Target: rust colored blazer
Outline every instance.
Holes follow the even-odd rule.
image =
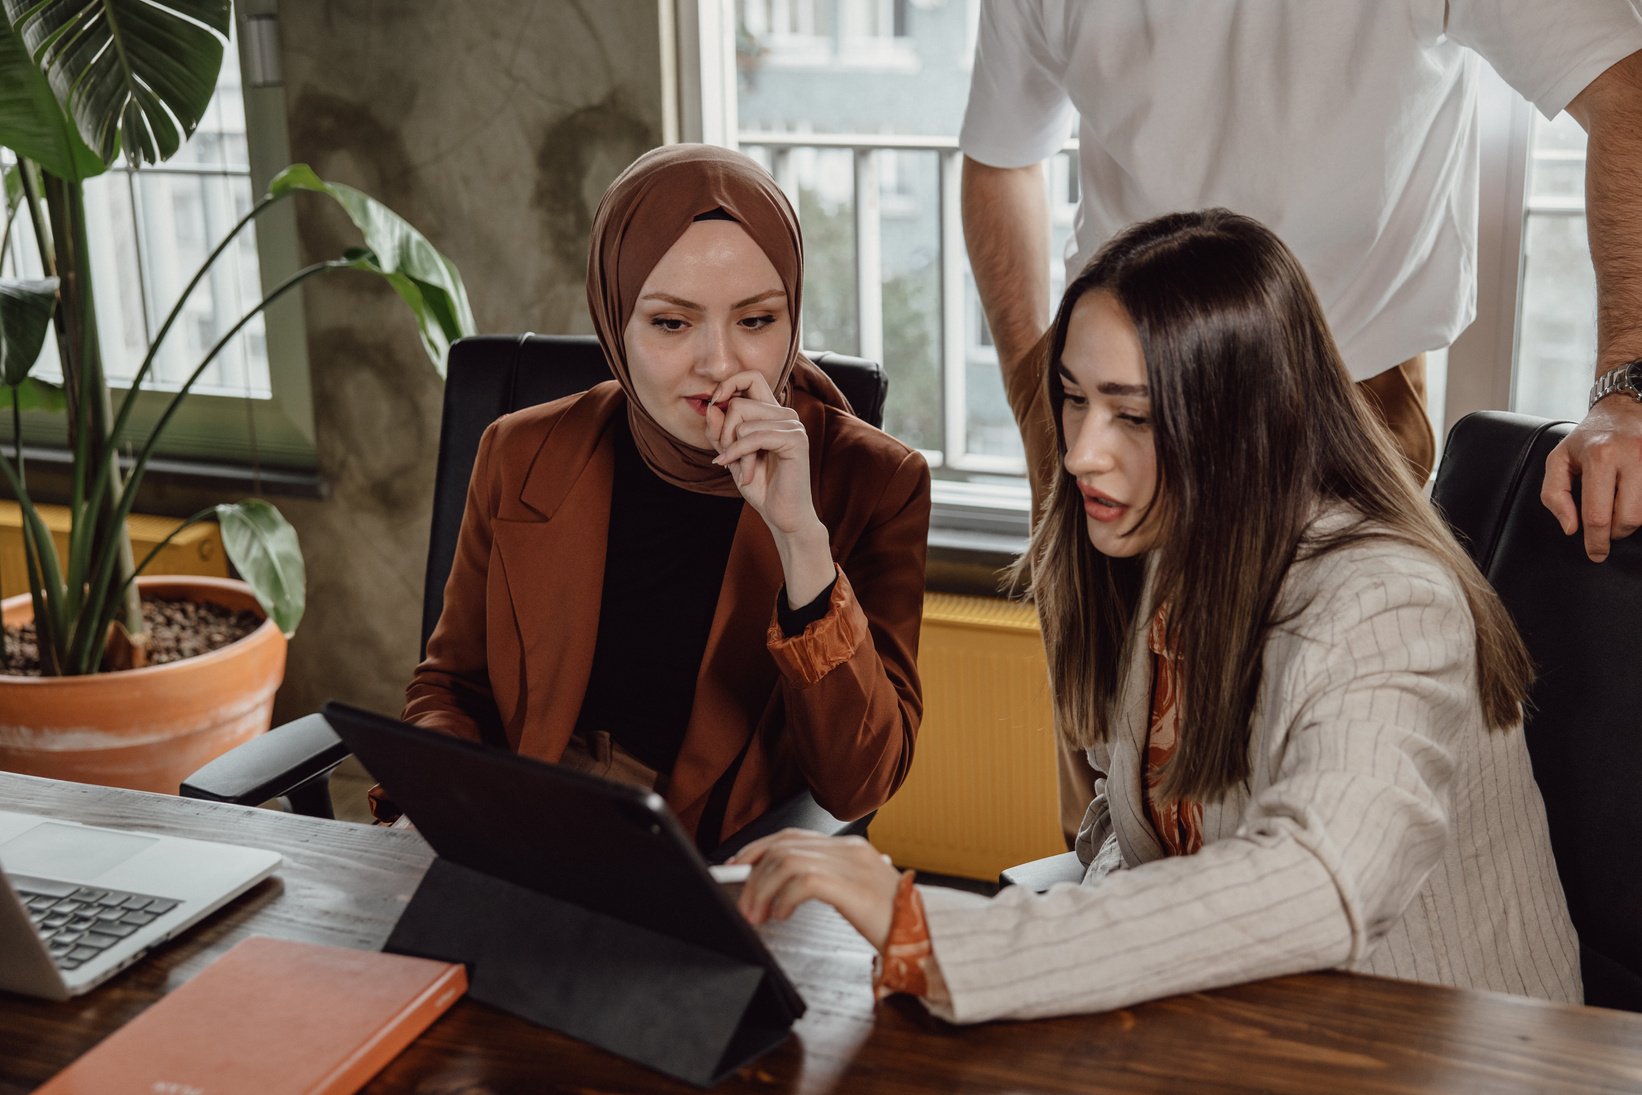
[[[774,619],[783,577],[773,538],[753,506],[745,506],[736,528],[683,742],[664,795],[688,832],[695,833],[712,788],[735,766],[719,839],[732,834],[777,802],[808,786],[824,809],[844,819],[859,817],[885,803],[908,772],[923,705],[916,665],[930,501],[928,468],[920,455],[882,432],[799,391],[794,401],[811,443],[812,496],[841,571],[826,615],[789,640]],[[525,755],[556,762],[575,727],[589,678],[600,609],[614,467],[609,425],[626,410],[625,397],[613,380],[574,396],[505,416],[488,428],[480,444],[441,616],[407,690],[405,720],[470,739],[503,743]],[[634,687],[643,687],[643,666],[633,667]]]

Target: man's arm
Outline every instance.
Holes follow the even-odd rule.
[[[1586,180],[1587,228],[1597,287],[1598,315],[1596,375],[1642,356],[1642,50],[1609,67],[1569,104],[1568,111],[1588,133]],[[1642,526],[1642,403],[1622,393],[1601,400],[1548,457],[1541,498],[1569,536],[1583,525],[1588,557],[1599,562],[1608,556],[1610,540],[1629,536]],[[1576,508],[1570,488],[1575,475],[1581,479],[1581,502]]]
[[[978,291],[998,355],[1006,396],[1023,436],[1035,505],[1043,484],[1043,464],[1053,460],[1053,433],[1042,398],[1041,363],[1032,351],[1045,330],[1049,315],[1049,212],[1042,163],[1016,168],[995,168],[965,156],[963,160],[961,210],[966,244]]]
[[[1010,169],[988,166],[965,156],[963,160],[961,209],[965,240],[978,291],[1006,379],[1047,325],[1049,297],[1049,214],[1042,163]]]

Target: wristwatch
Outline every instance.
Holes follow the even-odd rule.
[[[1591,387],[1589,406],[1593,407],[1599,400],[1617,392],[1622,392],[1642,402],[1642,357],[1615,367],[1602,374]]]

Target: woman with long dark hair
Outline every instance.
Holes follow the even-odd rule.
[[[752,921],[784,916],[806,898],[832,902],[884,953],[881,989],[920,994],[937,1014],[963,1021],[1107,1009],[1149,998],[1304,970],[1331,968],[1577,1001],[1581,989],[1576,948],[1520,726],[1531,666],[1505,609],[1426,501],[1345,372],[1310,286],[1292,254],[1261,224],[1219,209],[1144,222],[1115,237],[1068,288],[1048,340],[1047,382],[1063,467],[1035,527],[1027,562],[1043,622],[1058,722],[1105,775],[1078,839],[1086,880],[1038,894],[1009,890],[986,903],[944,891],[918,891],[865,844],[778,833],[742,853],[755,867],[739,900]]]

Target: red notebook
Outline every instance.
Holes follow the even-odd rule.
[[[336,1095],[355,1092],[467,991],[466,973],[463,965],[255,936],[238,944],[195,977],[162,998],[49,1081],[36,1095],[115,1095],[177,1090],[199,1095]]]

